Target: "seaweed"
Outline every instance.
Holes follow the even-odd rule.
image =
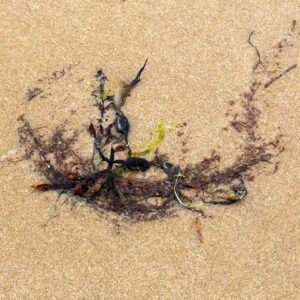
[[[283,72],[272,78],[266,83],[265,82],[264,88],[267,88],[277,80],[291,71],[298,66],[296,65],[298,64],[295,64],[291,66],[285,70]]]
[[[221,164],[222,158],[218,151],[212,150],[211,155],[195,163],[190,163],[183,167],[170,162],[166,154],[160,154],[156,147],[164,140],[168,128],[161,122],[153,131],[145,143],[131,151],[130,144],[130,121],[122,110],[133,91],[140,82],[148,60],[143,65],[132,80],[123,86],[119,98],[105,88],[108,79],[102,69],[97,71],[95,77],[96,87],[91,94],[98,112],[98,118],[85,129],[93,140],[93,157],[85,158],[74,150],[77,139],[77,131],[66,138],[64,125],[57,127],[47,139],[41,134],[39,129],[33,129],[25,114],[18,119],[22,124],[19,128],[20,143],[25,147],[25,158],[32,160],[38,172],[44,176],[46,181],[33,187],[41,192],[50,191],[65,193],[77,203],[84,201],[85,205],[101,213],[112,213],[128,220],[135,221],[155,220],[175,214],[181,207],[197,215],[196,226],[200,241],[203,241],[199,216],[206,216],[204,209],[209,205],[231,205],[246,199],[248,193],[247,182],[254,180],[256,171],[265,163],[273,163],[274,159],[285,149],[282,143],[281,135],[269,140],[259,134],[259,119],[261,112],[257,105],[261,92],[270,87],[272,83],[296,68],[296,63],[283,71],[279,64],[274,72],[274,57],[285,47],[291,46],[291,42],[287,42],[276,49],[275,55],[272,59],[263,58],[260,51],[251,41],[254,31],[248,36],[248,43],[255,51],[258,60],[253,67],[252,79],[247,89],[240,96],[241,112],[233,114],[229,123],[231,128],[236,131],[242,142],[242,151],[231,164]],[[149,178],[141,175],[149,170],[153,170],[153,176]],[[290,33],[291,37],[296,36],[294,21]],[[263,72],[256,72],[259,65],[263,66]],[[274,173],[278,168],[278,162],[275,162]],[[110,151],[109,158],[105,156]]]
[[[166,136],[167,131],[171,131],[175,130],[175,126],[169,126],[165,125],[162,121],[157,126],[150,134],[146,141],[142,145],[135,147],[134,151],[132,152],[132,156],[137,156],[142,157],[147,155],[153,152],[158,146],[160,144],[163,142]]]
[[[29,88],[26,94],[27,100],[30,101],[39,95],[43,93],[43,90],[39,88],[33,88],[32,90],[30,89]]]
[[[255,72],[259,65],[262,65],[261,57],[259,49],[252,43],[251,39],[253,35],[256,32],[252,31],[249,36],[248,39],[248,44],[250,44],[250,46],[254,48],[256,53],[257,59],[257,61],[253,67],[253,72]]]

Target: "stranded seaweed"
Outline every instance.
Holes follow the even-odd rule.
[[[160,122],[157,127],[153,130],[147,139],[147,141],[141,145],[135,148],[134,153],[133,151],[132,156],[145,156],[153,152],[157,147],[160,144],[164,141],[166,134],[167,131],[171,131],[175,130],[175,127],[171,126],[167,126],[162,122]]]
[[[49,191],[53,190],[70,195],[80,204],[83,199],[89,207],[101,212],[112,212],[134,221],[153,220],[173,214],[178,206],[204,216],[203,206],[207,205],[231,205],[245,198],[248,193],[246,182],[254,179],[254,170],[263,163],[270,162],[284,150],[279,136],[268,141],[258,134],[260,111],[256,105],[260,92],[270,87],[272,83],[294,69],[296,65],[286,68],[276,65],[275,75],[273,61],[280,50],[293,45],[288,40],[277,48],[273,57],[266,60],[251,40],[254,32],[250,32],[248,43],[255,50],[257,61],[253,67],[252,79],[247,90],[241,94],[240,104],[243,112],[233,115],[230,125],[242,138],[242,153],[236,157],[233,163],[224,167],[220,168],[221,156],[216,151],[212,151],[211,155],[194,164],[189,164],[182,168],[169,161],[166,155],[160,154],[156,149],[154,159],[144,158],[153,152],[165,137],[166,126],[162,123],[153,131],[146,143],[132,152],[129,141],[131,128],[129,119],[122,110],[128,98],[140,81],[146,66],[147,60],[132,80],[122,88],[119,99],[112,92],[105,89],[105,84],[108,79],[101,69],[96,72],[97,87],[91,94],[98,112],[98,119],[87,127],[87,132],[93,139],[93,156],[87,160],[76,153],[73,147],[76,140],[76,132],[67,139],[64,135],[64,126],[57,127],[50,138],[45,139],[37,129],[32,128],[26,116],[20,116],[19,121],[23,123],[19,130],[20,141],[26,149],[26,158],[33,161],[38,171],[46,178],[47,182],[33,186],[40,191]],[[148,178],[140,178],[137,174],[150,170],[163,176]],[[30,101],[39,94],[40,90],[33,88],[27,96]],[[200,220],[196,220],[196,228],[202,241]],[[291,39],[296,36],[294,21],[290,35]],[[263,67],[261,72],[258,72],[259,65]],[[274,171],[279,167],[277,162]]]

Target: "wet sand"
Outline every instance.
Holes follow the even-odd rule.
[[[297,299],[299,288],[299,131],[299,67],[279,80],[262,97],[260,122],[263,136],[272,136],[282,132],[286,151],[276,159],[280,162],[278,171],[273,175],[271,166],[259,167],[254,181],[249,183],[249,196],[239,204],[227,207],[205,207],[205,211],[214,218],[202,219],[203,243],[200,243],[195,228],[195,215],[180,209],[175,217],[152,222],[134,224],[122,223],[118,227],[83,207],[71,209],[68,205],[59,205],[55,211],[56,193],[36,193],[30,186],[42,180],[28,161],[13,163],[6,162],[4,157],[15,158],[23,152],[18,143],[17,117],[25,111],[24,100],[28,88],[34,86],[38,80],[72,64],[74,68],[60,80],[52,84],[47,98],[30,103],[26,109],[36,127],[52,122],[59,124],[67,118],[81,130],[89,123],[89,86],[97,68],[103,68],[110,80],[111,87],[117,89],[121,81],[131,79],[145,59],[149,59],[141,84],[135,89],[125,109],[132,122],[131,144],[139,144],[162,118],[169,123],[188,123],[185,133],[187,153],[182,153],[182,140],[173,133],[169,134],[160,150],[169,154],[172,161],[183,164],[196,161],[210,154],[213,149],[220,151],[227,163],[235,157],[239,142],[238,135],[224,132],[222,128],[229,123],[225,115],[230,100],[237,100],[248,85],[256,58],[253,50],[247,43],[249,33],[254,30],[256,44],[263,53],[275,45],[290,29],[292,21],[300,15],[299,1],[245,1],[241,4],[234,1],[76,1],[40,1],[17,0],[1,5],[0,16],[1,103],[0,118],[0,177],[1,187],[0,216],[0,299]],[[299,63],[299,39],[286,62]],[[87,145],[82,143],[83,151],[90,151]],[[50,87],[44,78],[42,85]],[[43,226],[51,216],[57,216]]]

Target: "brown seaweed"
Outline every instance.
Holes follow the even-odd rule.
[[[106,76],[102,70],[98,70],[95,77],[98,86],[91,95],[99,112],[99,119],[94,123],[90,123],[86,131],[93,139],[94,150],[92,158],[87,159],[76,153],[73,147],[76,142],[76,130],[68,139],[64,134],[65,129],[63,125],[56,128],[51,136],[45,139],[37,129],[32,128],[26,116],[22,116],[18,119],[22,124],[19,129],[20,142],[24,145],[26,153],[26,159],[31,159],[36,167],[37,171],[43,175],[46,180],[43,184],[34,185],[36,190],[43,191],[56,191],[67,194],[78,202],[84,200],[89,207],[102,212],[112,212],[134,221],[153,220],[174,214],[180,207],[205,216],[203,209],[206,205],[230,205],[245,199],[248,193],[247,181],[254,179],[256,170],[263,164],[272,162],[284,149],[280,133],[276,138],[268,140],[259,134],[259,119],[261,112],[257,106],[260,91],[270,87],[272,83],[296,68],[295,64],[281,72],[280,66],[273,77],[267,77],[273,67],[271,60],[264,61],[260,52],[251,40],[254,32],[250,32],[248,42],[255,51],[258,60],[253,67],[253,78],[248,87],[241,95],[240,104],[243,112],[233,114],[230,125],[242,139],[242,151],[230,165],[221,166],[222,156],[213,150],[209,156],[193,164],[189,164],[182,168],[169,161],[166,155],[156,151],[154,159],[150,160],[140,158],[134,159],[128,146],[128,131],[124,135],[118,128],[121,108],[126,104],[126,100],[140,81],[146,66],[147,60],[138,72],[134,79],[124,86],[119,99],[105,90]],[[146,171],[151,167],[161,175],[156,178],[141,179],[135,174]],[[123,155],[124,159],[114,159],[115,152]],[[197,219],[197,225],[200,241],[202,239],[199,222]],[[255,72],[260,64],[264,67],[262,73]],[[296,34],[294,21],[290,35]],[[104,153],[111,148],[110,157],[106,158]],[[113,115],[112,121],[106,122],[108,114]],[[278,162],[276,162],[274,172],[278,170]],[[137,162],[144,164],[148,168],[143,168]],[[287,43],[281,47],[288,47]],[[130,121],[126,118],[129,127]],[[132,163],[136,164],[134,168]]]

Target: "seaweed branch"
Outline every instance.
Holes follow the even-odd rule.
[[[250,46],[254,48],[256,53],[257,58],[257,62],[256,63],[253,67],[253,72],[255,72],[258,66],[263,64],[262,63],[260,52],[258,48],[252,43],[251,39],[253,35],[255,32],[256,31],[252,31],[249,36],[248,39],[248,44],[250,44]]]
[[[296,65],[298,64],[295,64],[285,70],[283,72],[276,76],[270,79],[264,86],[264,88],[267,88],[272,84],[283,76],[290,72],[291,71],[298,66]]]

